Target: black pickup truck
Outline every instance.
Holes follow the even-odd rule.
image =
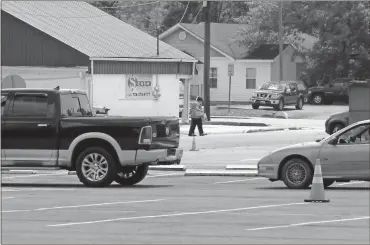
[[[38,89],[15,88],[1,90],[1,109],[2,113],[1,126],[1,166],[6,168],[37,169],[62,169],[76,172],[79,179],[85,186],[94,187],[101,187],[108,186],[114,181],[122,185],[133,185],[143,180],[147,174],[149,165],[156,164],[160,161],[170,161],[182,156],[182,151],[179,147],[180,132],[178,117],[117,117],[113,116],[99,117],[93,113],[86,93],[78,90]]]

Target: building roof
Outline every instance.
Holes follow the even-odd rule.
[[[157,42],[156,38],[116,18],[86,2],[78,1],[2,1],[2,10],[11,15],[26,23],[92,58],[100,58],[107,57],[111,58],[162,59],[179,59],[195,61],[194,58],[167,44],[161,41],[159,44],[159,56],[157,56]]]
[[[245,24],[214,23],[210,23],[211,35],[211,47],[222,53],[235,59],[247,59],[270,60],[275,59],[279,53],[279,49],[277,44],[265,44],[266,46],[262,45],[252,52],[250,55],[246,56],[246,51],[245,47],[240,47],[238,43],[235,42],[235,40],[241,40],[237,33],[244,27],[247,25]],[[188,24],[182,23],[174,26],[160,35],[161,39],[177,30],[177,29],[181,28],[187,31],[196,36],[204,41],[204,23],[202,22],[198,24]],[[304,39],[302,44],[305,48],[310,49],[314,46],[313,45],[317,40],[316,38],[304,33],[301,33],[301,37]],[[284,50],[288,45],[289,44],[284,44]],[[265,51],[264,48],[269,48]],[[277,48],[277,54],[276,51],[276,46]]]
[[[262,44],[248,55],[243,57],[243,59],[251,59],[268,60],[272,60],[276,58],[279,54],[279,44]],[[283,50],[284,49],[290,45],[288,44],[284,44],[283,46]]]

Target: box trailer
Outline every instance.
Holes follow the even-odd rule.
[[[359,121],[364,120],[370,119],[370,80],[361,81],[357,80],[355,80],[350,82],[349,89],[349,124],[351,124]]]

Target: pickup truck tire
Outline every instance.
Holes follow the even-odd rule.
[[[115,176],[115,182],[119,183],[120,185],[127,186],[134,185],[140,182],[145,178],[147,174],[149,169],[149,165],[145,164],[136,166],[132,167],[129,167],[119,171]]]
[[[323,95],[319,93],[316,93],[312,95],[312,103],[316,105],[320,105],[323,104],[324,99]]]
[[[79,179],[85,186],[92,187],[104,187],[108,186],[113,182],[116,175],[116,162],[113,156],[108,151],[101,147],[88,147],[79,154],[76,161],[76,173]]]
[[[296,107],[297,110],[302,110],[304,102],[302,98],[299,98],[299,99],[295,107]]]
[[[259,109],[259,105],[257,104],[252,104],[252,108],[255,109]]]
[[[275,106],[275,110],[280,111],[282,111],[283,110],[285,105],[284,106],[284,101],[285,100],[281,99],[279,100],[279,104]]]

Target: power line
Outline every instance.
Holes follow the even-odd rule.
[[[190,2],[189,0],[188,3],[184,12],[181,19],[180,19],[179,23],[181,23],[188,9]]]
[[[162,2],[160,1],[154,1],[156,2],[151,2],[140,4],[135,5],[123,6],[107,7],[99,7],[97,8],[106,9],[123,9],[133,7],[148,5]]]
[[[200,9],[194,18],[192,22],[192,25],[196,20],[198,15],[199,15],[203,8],[203,4]]]

